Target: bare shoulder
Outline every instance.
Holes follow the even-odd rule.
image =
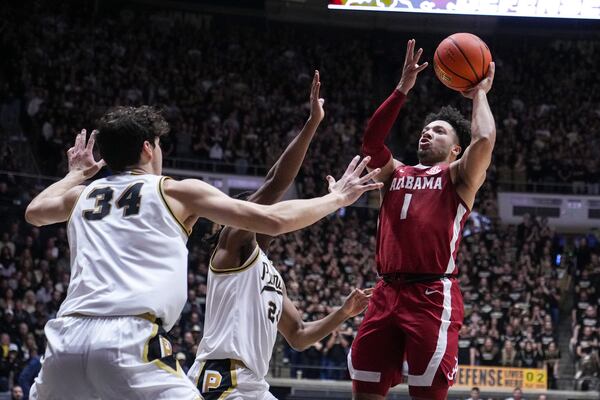
[[[184,226],[187,231],[191,231],[198,217],[193,211],[193,207],[191,207],[193,200],[201,195],[204,185],[209,186],[198,180],[192,179],[179,180],[168,178],[162,180],[162,184],[161,191],[166,204],[180,224]]]

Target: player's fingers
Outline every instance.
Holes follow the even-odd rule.
[[[373,293],[374,289],[375,288],[366,288],[368,289],[364,289],[363,291],[365,294],[369,294],[369,295]]]
[[[363,183],[367,182],[377,175],[381,172],[381,168],[377,168],[360,178],[359,182],[362,184]]]
[[[495,62],[490,62],[490,64],[487,76],[490,80],[493,80],[495,75]]]
[[[328,183],[328,189],[331,193],[331,189],[332,187],[336,182],[334,178],[332,176],[328,175],[326,178],[326,179]]]
[[[405,58],[405,65],[409,63],[409,61],[412,57],[412,53],[410,52],[411,40],[408,40],[406,49]]]
[[[82,130],[81,130],[79,134],[77,134],[74,145],[75,151],[80,151],[83,147],[83,142],[85,138],[86,132],[86,130],[84,129]]]
[[[419,48],[414,56],[412,62],[414,63],[412,64],[416,64],[420,61],[419,60],[423,53],[423,49],[421,48]]]
[[[415,71],[418,73],[422,71],[427,68],[428,64],[429,66],[428,62],[424,62],[424,63],[417,67]]]
[[[370,156],[366,156],[368,157],[364,157],[363,159],[354,170],[352,174],[356,177],[360,177],[360,176],[365,169],[371,158]]]
[[[88,141],[86,145],[86,150],[91,151],[92,151],[95,143],[96,137],[98,133],[98,131],[97,130],[93,130]]]
[[[356,168],[357,165],[360,159],[360,155],[356,155],[349,164],[344,174],[345,175],[351,174]]]
[[[362,186],[361,189],[363,193],[369,191],[370,191],[383,188],[383,184],[382,182],[378,182],[376,183],[365,185]]]
[[[325,100],[323,98],[319,98],[319,99],[318,101],[320,106],[322,107],[324,104]]]

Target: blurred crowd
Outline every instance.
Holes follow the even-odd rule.
[[[600,305],[600,237],[595,235],[580,238],[575,244],[577,257],[576,262],[575,289],[574,304],[571,318],[572,322],[573,334],[570,341],[569,351],[576,363],[577,369],[575,377],[581,389],[589,389],[595,383],[600,382],[600,316],[598,312]]]
[[[66,169],[65,150],[71,146],[76,128],[93,128],[93,121],[111,105],[161,104],[173,130],[163,149],[169,158],[204,160],[220,171],[243,174],[268,169],[308,116],[308,90],[314,68],[321,70],[326,115],[299,175],[298,192],[305,197],[324,193],[324,175],[337,173],[359,151],[362,129],[370,114],[393,87],[403,50],[394,40],[371,33],[286,26],[262,20],[225,18],[198,14],[148,13],[133,9],[117,12],[89,8],[93,2],[81,4],[26,1],[27,10],[1,3],[0,11],[9,17],[0,25],[0,137],[5,138],[0,145],[0,170],[20,170],[22,142],[30,144],[37,173],[59,177]],[[578,89],[591,79],[599,60],[598,41],[504,42],[498,37],[488,41],[498,64],[496,82],[490,98],[499,130],[493,165],[467,224],[457,258],[465,301],[465,322],[461,332],[459,363],[547,368],[551,387],[556,387],[560,362],[575,360],[579,378],[598,376],[598,293],[600,269],[598,236],[574,237],[557,234],[545,220],[526,216],[519,226],[500,226],[495,194],[502,184],[512,189],[600,194],[600,165],[593,149],[600,148],[600,92]],[[0,175],[0,197],[0,393],[18,385],[27,393],[45,347],[43,325],[56,314],[69,282],[69,252],[64,225],[39,230],[24,223],[22,210],[41,185],[9,175]],[[320,318],[339,305],[352,288],[375,285],[374,255],[377,214],[373,209],[348,208],[307,229],[275,239],[269,254],[284,276],[290,297],[307,320]],[[190,240],[188,301],[172,334],[176,355],[185,367],[190,367],[203,330],[207,266],[210,251],[201,240],[213,228],[200,224]],[[347,379],[346,356],[362,317],[358,316],[301,354],[282,344],[279,352],[281,364],[290,366],[292,377]],[[468,113],[468,102],[443,87],[431,73],[420,78],[398,122],[391,145],[398,157],[412,163],[423,116],[436,107],[449,102]],[[566,283],[574,275],[576,296],[572,317],[573,329],[569,356],[559,352],[560,306],[572,289]],[[425,38],[418,42],[430,53],[438,39]],[[388,52],[398,53],[398,60],[388,60]]]

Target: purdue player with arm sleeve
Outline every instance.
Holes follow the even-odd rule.
[[[175,323],[186,300],[187,288],[187,237],[197,219],[204,217],[216,222],[273,235],[299,229],[312,224],[342,206],[350,204],[377,184],[365,184],[376,172],[359,177],[369,159],[353,160],[347,172],[334,186],[333,193],[319,198],[289,201],[269,206],[232,199],[206,183],[192,179],[177,181],[162,176],[162,157],[160,137],[168,132],[168,124],[154,108],[117,107],[101,117],[98,132],[93,132],[86,145],[86,131],[77,136],[74,147],[68,151],[69,173],[61,180],[47,188],[30,203],[25,215],[28,222],[38,226],[67,221],[71,260],[71,276],[67,294],[56,318],[46,323],[45,332],[48,343],[41,370],[31,390],[31,399],[197,399],[201,396],[174,359],[169,342],[164,335]],[[105,162],[95,162],[92,151],[96,139],[103,159],[115,174],[83,186],[84,182],[95,175]]]
[[[363,140],[363,152],[373,157],[368,167],[383,169],[376,179],[383,183],[377,239],[376,262],[378,272],[383,279],[376,286],[369,307],[349,355],[348,362],[355,399],[383,399],[390,388],[401,381],[403,360],[407,361],[409,391],[413,399],[446,399],[449,386],[454,383],[458,367],[458,335],[463,319],[463,302],[456,275],[455,259],[465,221],[474,203],[476,193],[483,183],[491,160],[496,134],[493,116],[487,101],[487,92],[491,89],[494,75],[494,63],[490,65],[488,76],[463,95],[472,100],[471,124],[455,109],[448,107],[426,117],[417,152],[420,163],[414,166],[406,165],[393,158],[384,141],[420,71],[426,68],[428,63],[418,64],[423,49],[414,52],[415,41],[409,40],[401,81],[392,94],[376,111],[369,122]]]
[[[274,398],[268,391],[269,386],[265,380],[278,329],[295,349],[302,350],[329,334],[344,320],[361,312],[367,306],[371,290],[354,290],[346,300],[343,306],[321,320],[307,323],[303,322],[298,311],[286,294],[286,289],[280,274],[265,253],[272,237],[227,226],[220,231],[218,243],[210,262],[204,335],[198,349],[197,358],[188,375],[197,385],[205,399],[232,399],[265,400]],[[319,99],[319,73],[315,71],[310,97],[311,114],[303,129],[288,146],[269,172],[264,184],[247,200],[261,204],[272,204],[279,201],[293,182],[298,172],[315,131],[324,116],[323,99]]]

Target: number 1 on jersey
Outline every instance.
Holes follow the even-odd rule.
[[[404,200],[403,205],[401,211],[400,219],[406,219],[408,211],[412,197],[412,194],[410,193],[406,193],[404,197]]]

